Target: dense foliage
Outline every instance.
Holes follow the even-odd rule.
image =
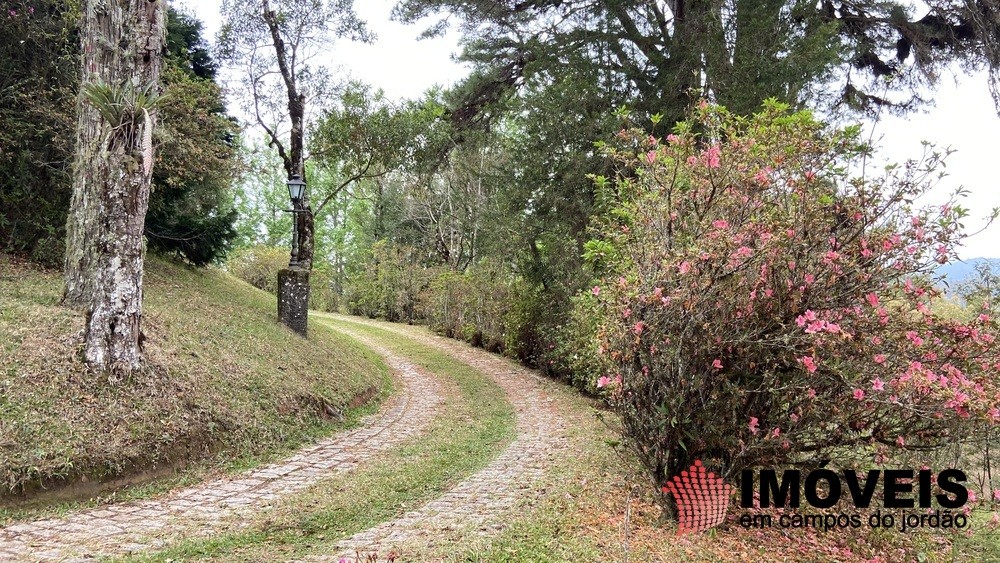
[[[79,79],[79,4],[71,0],[34,0],[13,3],[0,17],[0,55],[3,67],[0,89],[0,248],[29,255],[41,262],[54,265],[62,261],[66,219],[69,202],[71,157],[75,141],[75,102]],[[214,82],[215,67],[201,33],[201,22],[172,8],[168,12],[168,41],[163,76],[166,95],[159,114],[161,126],[156,133],[157,159],[145,232],[151,249],[176,252],[199,266],[223,256],[235,235],[232,225],[235,218],[228,192],[234,173],[237,128],[226,115],[221,91]]]
[[[64,229],[70,194],[69,162],[75,141],[75,91],[79,73],[77,23],[78,3],[56,0],[8,2],[0,16],[0,249],[23,253],[43,262],[55,264],[62,260]]]
[[[743,119],[706,104],[663,141],[636,129],[623,129],[609,152],[622,168],[615,179],[596,178],[603,201],[597,236],[588,246],[588,254],[604,274],[590,292],[599,313],[600,354],[608,369],[598,382],[623,420],[625,437],[657,484],[701,458],[731,474],[749,466],[774,466],[884,455],[894,449],[932,450],[975,437],[969,430],[976,422],[1000,422],[1000,391],[993,375],[1000,367],[994,319],[986,312],[965,323],[937,316],[929,306],[938,293],[929,279],[934,267],[953,258],[965,211],[955,201],[917,209],[913,204],[934,182],[941,155],[929,150],[922,160],[889,167],[879,177],[853,167],[868,153],[855,128],[828,130],[804,112],[790,113],[785,106],[770,102],[759,115]]]
[[[998,68],[994,3],[933,2],[919,8],[897,2],[650,2],[632,3],[602,0],[497,2],[438,0],[403,0],[394,11],[396,19],[420,25],[438,18],[426,31],[430,36],[455,26],[465,39],[461,59],[472,67],[471,75],[442,96],[453,148],[439,160],[438,177],[446,176],[449,167],[468,165],[479,149],[487,157],[472,177],[489,190],[491,211],[476,222],[479,232],[495,234],[494,240],[477,240],[474,260],[451,269],[473,277],[481,260],[491,260],[490,273],[503,278],[501,285],[518,287],[507,310],[530,311],[502,331],[510,353],[555,374],[587,381],[577,348],[587,341],[575,300],[593,273],[580,258],[595,209],[595,192],[587,174],[610,175],[607,162],[592,143],[613,136],[619,127],[610,112],[624,106],[647,118],[658,114],[665,129],[684,117],[699,98],[708,98],[744,115],[757,110],[765,99],[775,97],[798,108],[809,106],[872,113],[882,107],[903,111],[918,106],[947,66],[957,61],[971,68]],[[406,222],[405,228],[431,230],[440,220],[428,217]],[[450,305],[448,317],[474,324],[479,317],[473,308],[458,314]],[[467,291],[491,297],[494,285],[474,286],[462,282]],[[494,331],[485,326],[447,331],[472,335]],[[477,304],[477,297],[447,302]],[[427,315],[443,319],[443,312],[430,309]]]
[[[165,252],[176,252],[192,263],[199,266],[217,261],[225,255],[236,234],[234,227],[237,213],[232,204],[231,184],[236,173],[237,126],[226,114],[221,88],[215,83],[216,70],[201,32],[202,24],[190,16],[171,10],[168,14],[168,53],[162,79],[165,96],[160,110],[162,127],[158,134],[159,145],[154,173],[154,188],[146,221],[146,232],[149,248]]]

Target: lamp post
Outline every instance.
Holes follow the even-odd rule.
[[[298,216],[303,211],[302,206],[306,185],[299,174],[295,174],[287,181],[287,185],[293,209],[285,211],[292,213],[293,219],[292,241],[291,256],[288,268],[278,272],[278,318],[282,323],[303,336],[307,334],[309,290],[309,270],[300,268],[299,257],[299,231]]]
[[[306,186],[306,182],[302,180],[300,175],[296,174],[286,182],[292,204],[291,214],[292,212],[292,240],[291,255],[289,265],[290,268],[299,268],[298,254],[299,238],[298,215],[301,211],[301,204],[304,194]]]

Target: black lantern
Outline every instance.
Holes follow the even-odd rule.
[[[294,207],[298,207],[302,201],[306,186],[306,182],[302,180],[300,175],[296,174],[287,181],[287,185],[290,197]]]
[[[298,215],[303,211],[301,206],[304,196],[306,186],[306,182],[302,180],[300,175],[296,174],[286,182],[292,204],[292,209],[288,210],[293,214],[292,229],[292,239],[291,258],[289,264],[289,268],[299,268],[298,258],[299,250],[299,224]]]

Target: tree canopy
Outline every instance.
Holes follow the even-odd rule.
[[[619,89],[623,95],[617,101],[651,114],[662,113],[672,122],[679,120],[691,101],[704,96],[743,114],[752,111],[770,96],[792,102],[871,110],[884,105],[906,110],[923,100],[922,86],[933,85],[948,65],[958,61],[968,68],[988,67],[993,78],[991,86],[996,94],[998,60],[997,26],[1000,21],[1000,5],[993,2],[930,1],[924,14],[907,2],[872,0],[857,2],[781,0],[659,0],[639,3],[616,0],[529,0],[508,3],[444,0],[402,0],[393,14],[406,23],[436,15],[441,17],[426,33],[439,33],[456,19],[466,39],[465,59],[474,62],[478,70],[466,86],[466,93],[454,119],[466,124],[482,117],[484,108],[537,73],[553,79],[571,62],[592,66],[599,83],[609,91]]]

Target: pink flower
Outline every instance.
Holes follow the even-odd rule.
[[[751,417],[749,423],[749,429],[752,434],[757,434],[759,431],[759,422],[757,417]]]
[[[675,144],[679,142],[680,140],[678,136],[674,134],[670,134],[668,135],[667,135],[666,139],[669,144]]]
[[[809,373],[813,373],[817,371],[817,367],[812,357],[810,356],[805,356],[798,359],[805,367]]]
[[[873,293],[868,293],[865,297],[869,305],[873,308],[877,309],[879,306],[879,299],[877,295]]]
[[[987,323],[991,320],[990,319],[989,315],[985,314],[981,314],[977,317],[980,322]]]
[[[807,273],[804,277],[804,280],[807,285],[810,285],[815,282],[815,276]]]
[[[595,297],[600,295],[601,290],[600,287],[595,285],[592,289],[591,292]]]
[[[900,447],[905,447],[905,441],[903,436],[898,436],[896,440],[897,445]]]
[[[815,179],[816,175],[817,174],[813,171],[806,171],[804,175],[805,175],[805,179],[808,181],[811,181]]]
[[[762,169],[755,174],[754,179],[760,184],[766,186],[770,184],[770,178],[769,178],[767,169]]]
[[[686,161],[688,165],[693,166],[697,165],[698,163],[698,158],[694,156],[689,156]]]
[[[602,388],[610,384],[611,379],[607,376],[603,376],[598,379],[597,386],[597,388]]]
[[[865,396],[865,392],[861,389],[855,389],[853,393],[853,397],[857,400],[862,400]]]
[[[798,421],[799,419],[800,418],[798,414],[794,413],[793,412],[790,416],[790,420],[791,419],[793,423]]]
[[[689,272],[691,268],[691,267],[689,263],[690,262],[684,261],[679,264],[678,269],[681,274],[685,274]]]
[[[771,437],[775,438],[779,437],[781,432],[779,427],[775,427],[771,433]]]
[[[630,308],[626,308],[623,312],[623,317],[625,318],[629,318],[632,312]]]
[[[906,338],[912,342],[916,346],[921,346],[925,341],[914,331],[906,331]]]
[[[729,223],[725,220],[720,219],[718,220],[713,221],[712,225],[717,229],[725,229],[729,227]]]
[[[873,390],[877,391],[881,391],[884,390],[884,382],[879,378],[875,378],[877,379],[872,380],[872,386]]]
[[[807,397],[811,399],[816,398],[817,394],[816,390],[812,388],[809,388],[807,392]]]
[[[809,324],[805,331],[807,333],[811,334],[819,332],[825,329],[826,325],[827,325],[826,321],[821,320],[817,320]]]
[[[706,155],[707,165],[710,168],[718,168],[720,165],[720,161],[721,149],[716,145],[714,145],[706,151]]]
[[[723,365],[720,359],[715,359],[712,364],[713,368],[719,370],[723,368]]]
[[[646,157],[647,163],[651,165],[655,163],[656,159],[656,151],[650,151],[646,153]]]
[[[877,354],[873,357],[873,361],[878,364],[882,364],[885,362],[887,358],[885,354]]]
[[[637,321],[633,327],[633,331],[636,335],[640,335],[643,331],[645,327],[645,324],[641,321]]]

